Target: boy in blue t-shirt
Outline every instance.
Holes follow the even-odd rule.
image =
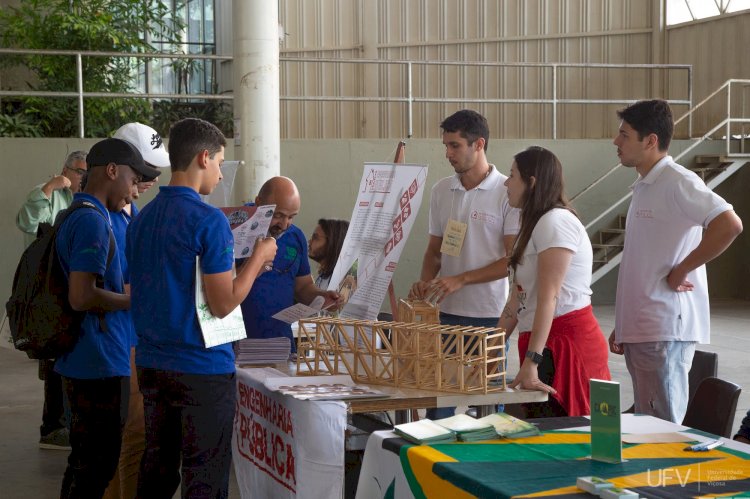
[[[116,139],[106,139],[94,145],[87,156],[88,180],[84,192],[75,194],[74,203],[83,203],[88,206],[71,213],[59,229],[55,243],[59,260],[69,283],[69,300],[73,309],[86,312],[81,328],[80,336],[73,350],[57,359],[54,370],[62,376],[71,411],[70,443],[72,449],[62,483],[61,498],[76,497],[101,497],[117,466],[120,450],[121,432],[129,396],[129,326],[126,311],[130,306],[130,299],[124,292],[120,262],[108,211],[119,210],[130,201],[136,185],[142,176],[152,174],[153,170],[144,163],[140,153],[129,143]]]
[[[199,194],[209,194],[222,178],[220,167],[224,157],[225,138],[217,127],[201,119],[187,118],[173,124],[169,139],[169,153],[172,175],[169,185],[161,188],[155,199],[144,207],[128,228],[126,250],[130,271],[133,319],[138,340],[136,351],[137,376],[144,399],[146,446],[138,482],[138,497],[172,497],[181,481],[180,462],[182,467],[182,497],[227,497],[231,459],[231,438],[236,399],[234,354],[230,344],[205,348],[195,306],[196,257],[199,262],[208,306],[214,316],[224,317],[237,307],[247,295],[261,269],[275,257],[276,244],[272,237],[259,241],[252,255],[233,278],[233,239],[228,221],[221,211],[201,201]]]

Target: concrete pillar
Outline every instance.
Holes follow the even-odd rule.
[[[379,2],[365,0],[360,3],[358,13],[361,17],[360,25],[361,27],[360,38],[363,51],[362,56],[366,59],[379,59],[380,55],[377,46],[378,29],[377,25]],[[380,138],[381,103],[369,102],[362,105],[364,115],[361,118],[362,128],[360,136],[364,138]],[[381,66],[374,64],[364,64],[364,96],[378,97],[381,92],[379,88],[380,82],[379,71],[399,71],[395,66]]]
[[[235,202],[253,201],[259,189],[267,179],[280,174],[279,38],[278,17],[278,0],[233,0],[233,72],[235,139],[234,159],[245,161],[245,166],[238,171],[234,191]]]

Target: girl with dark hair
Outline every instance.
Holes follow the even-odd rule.
[[[529,405],[527,417],[590,415],[589,382],[591,378],[610,380],[607,343],[592,312],[590,287],[593,256],[590,241],[584,228],[565,196],[561,163],[553,153],[541,147],[531,147],[515,155],[510,176],[505,182],[510,205],[521,209],[521,229],[510,258],[512,281],[509,299],[497,325],[511,333],[517,325],[520,332],[518,344],[521,367],[511,387],[546,390],[551,397],[547,403]]]
[[[310,259],[319,264],[318,274],[314,284],[321,289],[327,289],[332,274],[341,251],[348,228],[349,222],[345,220],[333,219],[320,219],[308,243],[308,252]]]

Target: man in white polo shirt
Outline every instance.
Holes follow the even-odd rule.
[[[446,157],[455,170],[455,175],[442,179],[434,185],[431,193],[429,223],[429,243],[424,255],[420,280],[413,284],[410,293],[411,299],[431,299],[440,304],[440,319],[442,324],[489,327],[496,326],[508,294],[507,259],[519,229],[519,211],[509,206],[504,182],[508,178],[487,162],[486,153],[489,137],[489,129],[486,119],[480,114],[471,110],[461,110],[446,118],[441,124],[443,143],[446,149]],[[430,419],[453,416],[454,407],[427,411]]]
[[[696,174],[675,163],[667,151],[673,134],[673,118],[668,104],[663,99],[638,102],[618,112],[621,123],[614,143],[623,166],[635,168],[639,175],[632,187],[633,197],[628,211],[623,256],[619,269],[616,303],[616,324],[609,340],[612,353],[624,354],[633,385],[636,413],[649,414],[680,424],[685,415],[688,399],[688,377],[696,342],[708,344],[710,334],[708,293],[705,264],[722,253],[742,230],[742,222],[727,202],[710,190]]]

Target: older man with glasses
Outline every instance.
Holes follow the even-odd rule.
[[[290,324],[273,318],[273,315],[297,302],[308,304],[319,295],[325,298],[324,307],[333,305],[339,301],[338,292],[322,290],[316,287],[311,272],[308,256],[307,242],[304,233],[292,223],[299,211],[301,204],[299,191],[293,181],[286,177],[277,176],[270,179],[262,186],[255,200],[255,206],[276,205],[268,234],[277,240],[277,251],[273,264],[266,267],[266,272],[258,276],[248,296],[242,303],[242,311],[248,338],[263,338],[286,337],[290,339],[292,351],[296,353],[296,345],[294,341]]]
[[[68,207],[72,202],[74,193],[80,192],[81,181],[87,171],[86,159],[87,153],[83,151],[75,151],[68,154],[60,174],[52,177],[45,183],[38,185],[31,190],[16,216],[16,225],[24,234],[26,247],[36,239],[38,227],[43,223],[53,223],[55,218],[60,211]]]
[[[48,181],[33,188],[29,193],[16,218],[16,225],[23,232],[25,245],[30,245],[36,238],[39,225],[45,223],[52,224],[59,212],[67,208],[72,203],[74,194],[81,190],[81,182],[87,171],[87,151],[74,151],[67,156],[60,174],[52,177]],[[44,402],[39,447],[43,449],[70,450],[69,433],[66,424],[66,408],[60,376],[53,371],[54,360],[41,360],[39,364],[39,378],[44,381]]]

